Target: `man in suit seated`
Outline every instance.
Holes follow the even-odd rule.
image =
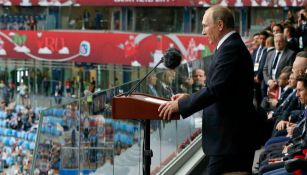
[[[294,103],[298,101],[296,95],[296,91],[295,89],[294,93],[290,94],[285,101],[275,111],[273,115],[273,117],[278,118],[280,119],[276,122],[276,128],[275,132],[283,130],[286,131],[286,126],[290,126],[289,123],[289,117],[291,112],[295,107]],[[296,56],[292,69],[292,73],[290,77],[290,84],[293,86],[297,84],[295,80],[292,80],[304,74],[307,69],[307,51],[302,51],[304,52],[299,52]],[[279,150],[277,148],[281,149],[282,149],[283,144],[278,144],[278,146],[276,149],[276,144],[272,149],[273,151],[279,154],[280,154],[281,151],[277,151]],[[264,152],[263,154],[267,155],[268,154],[272,154]],[[264,159],[266,158],[261,158]]]
[[[301,103],[305,105],[305,109],[301,114],[299,119],[296,124],[292,123],[288,123],[288,133],[287,137],[291,138],[288,142],[283,142],[273,145],[269,148],[265,149],[268,153],[265,154],[266,159],[261,161],[263,166],[260,169],[259,175],[260,174],[262,174],[268,171],[283,167],[284,166],[284,162],[285,156],[291,155],[292,154],[293,155],[302,151],[302,150],[307,148],[306,125],[307,125],[306,121],[307,115],[307,74],[303,74],[305,75],[300,75],[297,79],[298,83],[297,84],[297,93],[296,93]],[[291,157],[287,157],[287,159],[292,157],[290,156]],[[263,159],[263,155],[262,158]]]
[[[299,52],[296,56],[296,58],[292,68],[293,75],[296,79],[299,75],[303,75],[307,69],[307,52],[305,51],[301,51],[303,52]],[[276,125],[276,130],[280,131],[281,130],[285,130],[288,122],[289,120],[289,115],[291,111],[291,110],[295,110],[299,109],[299,104],[297,103],[297,105],[293,104],[294,103],[299,101],[295,100],[293,100],[293,101],[292,105],[290,104],[289,103],[288,109],[292,107],[294,107],[290,110],[286,110],[288,111],[284,112],[280,118],[280,119]]]
[[[290,76],[289,81],[288,88],[282,95],[282,96],[277,102],[275,109],[271,111],[268,112],[268,119],[275,119],[279,116],[282,115],[287,108],[291,103],[291,102],[294,98],[297,99],[296,96],[296,91],[295,89],[297,84],[296,77],[295,78],[293,72]],[[273,106],[276,102],[273,102],[272,100],[272,104]]]
[[[273,89],[268,92],[268,96],[263,99],[262,104],[261,106],[267,111],[272,111],[282,103],[292,91],[297,86],[291,87],[289,85],[289,79],[291,72],[292,67],[290,66],[286,66],[282,71],[278,79],[278,85]]]

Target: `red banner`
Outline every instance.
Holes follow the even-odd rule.
[[[66,32],[60,31],[56,32],[34,31],[5,31],[0,31],[0,58],[5,59],[32,59],[48,61],[70,61],[96,63],[107,64],[118,64],[138,66],[151,66],[160,60],[166,50],[171,47],[176,47],[181,51],[185,61],[190,61],[198,59],[209,54],[213,49],[214,45],[209,45],[206,37],[199,35],[179,35],[171,34],[161,35],[155,34],[133,33],[94,32],[74,32],[70,31]]]
[[[220,4],[226,6],[234,6],[238,7],[243,6],[250,6],[259,7],[257,6],[266,7],[274,7],[281,6],[283,7],[288,6],[301,7],[306,5],[306,0],[0,0],[0,5],[10,6],[14,5],[15,6],[66,6],[123,6],[203,6],[208,7],[216,4]]]

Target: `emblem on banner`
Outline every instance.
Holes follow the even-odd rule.
[[[82,41],[80,44],[80,55],[85,56],[89,56],[90,54],[90,43],[87,41]]]

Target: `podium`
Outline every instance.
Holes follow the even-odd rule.
[[[170,100],[168,99],[167,99],[150,95],[142,93],[134,93],[126,97],[125,94],[123,94],[113,97],[112,104],[112,118],[115,119],[139,119],[156,120],[160,120],[162,119],[158,117],[159,114],[158,109],[160,105]],[[177,119],[177,121],[180,117],[179,113],[175,113],[174,115],[173,113],[172,119]]]
[[[151,158],[153,155],[152,151],[150,148],[150,120],[160,120],[159,115],[158,109],[161,104],[166,103],[170,99],[161,98],[146,94],[140,93],[133,93],[127,96],[123,94],[113,97],[112,102],[112,119],[133,119],[144,120],[144,133],[143,156],[143,175],[150,175]],[[171,118],[175,120],[181,119],[179,113],[174,113]]]

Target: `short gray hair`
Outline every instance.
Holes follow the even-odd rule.
[[[218,20],[222,20],[224,23],[226,27],[226,28],[233,29],[235,28],[235,21],[234,16],[231,10],[228,8],[221,6],[217,5],[212,7],[212,17],[214,22],[217,22]]]

